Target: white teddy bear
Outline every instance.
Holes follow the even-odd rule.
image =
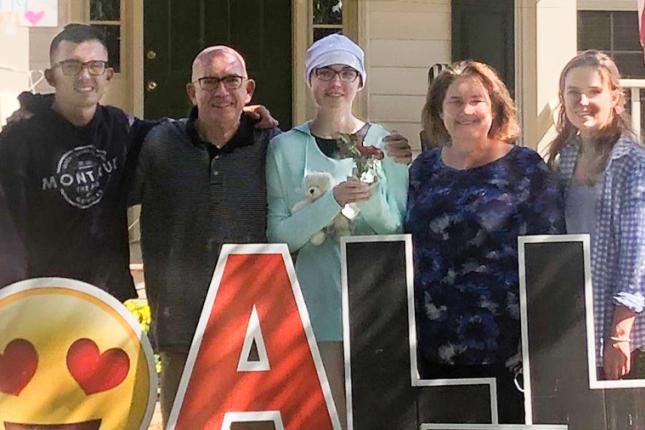
[[[336,182],[331,174],[327,172],[310,172],[305,177],[303,182],[305,194],[305,198],[294,205],[291,211],[293,213],[298,212],[315,201],[334,186]],[[327,233],[334,233],[337,238],[351,234],[351,229],[350,220],[340,212],[326,228],[315,233],[310,239],[311,245],[319,246],[325,241]]]

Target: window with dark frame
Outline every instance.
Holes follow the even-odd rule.
[[[89,0],[89,7],[90,11],[89,18],[89,24],[97,30],[101,34],[107,45],[109,56],[108,60],[109,66],[113,68],[116,73],[120,73],[121,59],[121,0]]]
[[[328,35],[343,32],[342,0],[312,0],[313,16],[313,20],[312,24],[313,32],[313,41],[318,40]]]
[[[595,49],[602,50],[613,58],[621,72],[622,78],[645,78],[645,67],[643,61],[643,51],[639,40],[638,13],[634,11],[584,11],[578,11],[578,51],[583,51],[589,49]]]
[[[612,57],[619,69],[622,78],[629,79],[645,79],[645,70],[643,49],[640,44],[639,36],[638,15],[636,11],[584,11],[578,11],[578,44],[577,48],[579,52],[589,49],[595,49],[603,51]],[[642,105],[645,98],[645,91],[640,90],[641,112],[641,130],[645,130],[645,110]],[[631,114],[631,92],[627,89],[625,93],[627,111]]]

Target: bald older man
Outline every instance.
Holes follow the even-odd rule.
[[[161,382],[161,402],[163,418],[167,420],[220,250],[223,243],[266,243],[266,191],[264,170],[267,146],[271,138],[279,133],[279,129],[255,129],[253,120],[242,109],[251,99],[256,83],[248,77],[244,60],[236,51],[223,45],[205,49],[197,55],[192,68],[192,80],[185,88],[194,106],[189,118],[160,124],[150,131],[141,149],[134,189],[134,199],[142,201],[141,234],[146,291],[152,312],[152,328],[163,363]]]

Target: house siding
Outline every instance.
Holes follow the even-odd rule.
[[[367,93],[367,116],[370,121],[384,124],[389,130],[397,130],[408,138],[415,151],[420,151],[419,133],[421,129],[420,115],[426,96],[428,70],[434,63],[449,63],[451,59],[451,23],[450,0],[377,0],[366,2],[366,58],[368,70]]]

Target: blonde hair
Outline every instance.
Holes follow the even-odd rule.
[[[491,107],[493,114],[493,121],[488,134],[489,138],[496,139],[513,145],[519,136],[520,129],[518,124],[515,106],[508,90],[493,68],[483,63],[468,60],[454,63],[441,72],[432,82],[429,86],[425,104],[422,111],[422,121],[425,135],[433,145],[444,145],[450,143],[450,137],[441,117],[444,100],[448,89],[453,82],[462,77],[475,77],[480,80],[486,90],[491,101]]]
[[[557,136],[549,145],[547,160],[549,165],[553,166],[557,156],[567,141],[578,135],[578,130],[567,117],[564,98],[565,94],[565,80],[570,71],[579,67],[590,67],[596,69],[600,74],[602,79],[608,82],[610,90],[619,92],[618,102],[612,110],[612,114],[608,125],[598,134],[596,141],[606,154],[610,152],[617,140],[623,132],[630,129],[629,120],[624,108],[625,102],[624,91],[620,84],[620,73],[614,61],[605,53],[595,50],[587,50],[573,57],[565,66],[560,75],[559,82],[559,106],[558,118],[556,126]]]

